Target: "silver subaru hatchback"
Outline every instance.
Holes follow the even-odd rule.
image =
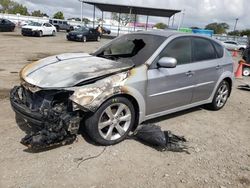
[[[204,105],[213,110],[218,110],[224,107],[231,92],[234,77],[233,70],[233,60],[225,48],[218,42],[210,38],[196,35],[165,31],[152,31],[127,34],[113,40],[92,54],[80,53],[67,53],[46,58],[28,65],[20,71],[21,85],[12,89],[10,98],[13,109],[16,113],[17,121],[21,129],[26,130],[27,136],[21,141],[24,145],[32,147],[44,147],[62,142],[66,143],[65,140],[73,140],[79,132],[80,127],[84,128],[92,140],[101,145],[112,145],[124,140],[130,131],[143,122],[150,119],[176,112],[197,106]]]

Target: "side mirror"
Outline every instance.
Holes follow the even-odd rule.
[[[162,57],[158,62],[158,66],[164,68],[175,68],[177,65],[177,60],[175,58],[169,57]]]

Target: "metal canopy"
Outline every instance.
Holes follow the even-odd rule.
[[[100,9],[101,11],[106,12],[126,13],[128,14],[143,15],[161,17],[171,17],[177,13],[181,12],[181,10],[163,9],[157,8],[143,7],[126,5],[116,4],[105,3],[101,2],[97,2],[85,0],[83,0],[83,2],[88,4],[93,5]]]

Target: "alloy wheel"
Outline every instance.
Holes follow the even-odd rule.
[[[224,106],[228,98],[229,94],[229,89],[227,84],[225,83],[223,84],[222,84],[217,92],[216,103],[217,107],[220,108]]]
[[[122,103],[117,103],[111,105],[106,108],[102,114],[99,119],[98,128],[98,130],[102,138],[106,140],[116,140],[120,138],[124,135],[125,135],[129,128],[131,123],[131,119],[132,117],[131,112],[128,106]]]

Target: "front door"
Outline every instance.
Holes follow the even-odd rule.
[[[194,87],[194,73],[189,64],[192,62],[192,46],[191,37],[180,37],[172,40],[160,54],[155,63],[156,64],[159,59],[163,57],[174,57],[177,61],[177,66],[174,68],[167,68],[155,67],[148,70],[147,103],[146,115],[150,115],[173,109],[190,104],[191,103]]]

